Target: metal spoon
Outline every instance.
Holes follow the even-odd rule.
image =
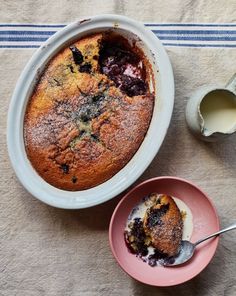
[[[204,238],[199,240],[195,243],[191,243],[190,241],[186,241],[186,240],[181,241],[180,251],[177,256],[170,258],[172,259],[167,260],[162,264],[165,266],[174,266],[182,264],[188,261],[193,255],[195,251],[197,245],[215,236],[217,236],[222,233],[235,229],[236,229],[236,223],[232,225],[208,236]]]

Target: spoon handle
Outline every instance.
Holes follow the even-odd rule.
[[[222,233],[235,229],[236,229],[236,223],[235,223],[230,226],[228,226],[228,227],[221,230],[206,237],[197,241],[194,245],[196,246],[201,243],[215,236],[217,236]]]

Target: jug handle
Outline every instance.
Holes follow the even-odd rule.
[[[236,94],[236,72],[231,78],[227,84],[226,83],[226,88],[235,94]]]

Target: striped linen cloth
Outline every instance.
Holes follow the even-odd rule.
[[[162,42],[166,46],[198,47],[227,47],[231,48],[236,47],[236,24],[221,24],[211,23],[207,24],[201,23],[184,24],[164,23],[145,23],[145,25],[151,29]],[[12,48],[16,49],[37,48],[51,36],[67,24],[9,24],[0,24],[0,48]]]
[[[0,166],[1,170],[0,185],[0,296],[160,296],[186,295],[195,296],[236,296],[236,236],[234,232],[222,236],[215,256],[206,269],[192,280],[182,285],[163,288],[148,286],[133,280],[122,271],[113,257],[108,242],[108,231],[110,218],[119,200],[118,197],[97,207],[75,211],[68,211],[47,206],[33,198],[17,180],[8,157],[6,139],[7,118],[9,102],[20,74],[35,50],[51,36],[67,24],[88,15],[112,13],[125,15],[142,22],[156,34],[164,44],[172,65],[175,81],[175,103],[171,123],[161,148],[151,164],[136,183],[158,176],[177,176],[194,182],[211,198],[218,212],[222,228],[233,223],[236,216],[236,184],[235,180],[236,164],[236,134],[221,143],[204,143],[189,133],[185,121],[185,108],[187,102],[196,89],[204,85],[217,84],[224,86],[236,70],[235,64],[236,56],[236,0],[216,1],[198,0],[169,0],[165,1],[141,0],[132,1],[116,0],[81,0],[35,1],[29,0],[17,1],[0,0],[0,136]],[[201,227],[196,216],[194,227]]]

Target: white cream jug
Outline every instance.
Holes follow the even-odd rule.
[[[225,87],[211,86],[206,86],[197,90],[193,96],[189,100],[186,107],[186,120],[189,127],[192,132],[199,138],[203,140],[211,142],[219,140],[224,138],[230,135],[236,131],[236,72]]]

